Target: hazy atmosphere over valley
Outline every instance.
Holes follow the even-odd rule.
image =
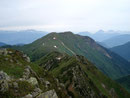
[[[130,9],[130,0],[0,0],[0,98],[130,98]]]

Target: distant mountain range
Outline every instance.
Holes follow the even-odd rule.
[[[129,74],[130,74],[130,63],[118,55],[101,46],[98,44],[92,39],[90,37],[77,35],[72,33],[73,32],[65,32],[63,33],[51,33],[37,40],[30,44],[22,46],[10,46],[10,48],[18,49],[19,50],[23,51],[31,57],[31,59],[33,62],[39,59],[49,53],[55,51],[62,53],[66,53],[70,55],[71,56],[82,55],[84,56],[94,64],[95,64],[98,69],[99,69],[104,73],[110,77],[114,79],[116,79],[120,77],[125,76]]]
[[[0,42],[1,42],[12,45],[18,44],[22,44],[20,43],[25,44],[26,44],[30,43],[39,38],[47,34],[47,32],[32,30],[22,30],[20,31],[0,31]]]
[[[119,35],[108,39],[101,42],[104,43],[107,47],[111,47],[109,48],[117,46],[122,45],[130,41],[130,34],[121,34],[123,35]]]
[[[107,48],[116,47],[114,46],[122,45],[130,41],[130,32],[126,31],[115,31],[111,30],[107,31],[100,30],[98,31],[97,32],[93,34],[89,32],[85,31],[87,32],[82,32],[78,33],[79,35],[88,36],[92,38],[96,41],[101,45]]]
[[[128,43],[122,45],[111,48],[110,49],[114,52],[118,54],[127,60],[130,61],[130,42],[126,42]]]
[[[6,44],[2,42],[0,42],[0,46],[5,46]]]
[[[88,36],[92,38],[96,41],[101,42],[104,40],[106,40],[112,37],[114,37],[121,34],[122,33],[124,32],[119,31],[115,31],[111,30],[107,31],[100,30],[98,31],[97,32],[93,34],[89,32],[85,31],[87,32],[80,32],[78,33],[79,35]],[[126,31],[125,33],[127,33]]]

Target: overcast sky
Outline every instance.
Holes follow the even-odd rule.
[[[0,29],[9,30],[30,29],[34,29],[48,31],[72,31],[76,32],[83,31],[92,31],[90,32],[96,31],[100,29],[107,30],[121,30],[130,31],[130,0],[0,0]]]

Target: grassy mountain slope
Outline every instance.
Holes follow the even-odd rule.
[[[130,92],[130,75],[123,77],[116,80],[118,82],[125,88]]]
[[[123,45],[118,46],[111,48],[112,51],[118,54],[124,58],[129,61],[130,59],[130,42],[127,43]]]
[[[12,48],[17,49],[23,51],[30,56],[32,61],[36,61],[37,60],[43,56],[51,52],[56,51],[63,53],[66,53],[72,56],[72,55],[76,55],[76,54],[85,56],[87,59],[94,63],[97,67],[98,68],[107,75],[114,79],[127,75],[130,73],[130,64],[125,60],[119,56],[112,52],[99,45],[92,39],[91,38],[78,35],[76,35],[70,32],[67,32],[63,33],[51,33],[37,40],[30,44],[19,47],[15,46],[10,48]]]
[[[103,74],[91,63],[86,59],[82,56],[71,57],[66,54],[62,54],[57,52],[53,52],[43,57],[37,61],[35,63],[42,67],[51,73],[55,77],[59,80],[60,83],[64,84],[64,85],[66,88],[68,93],[74,98],[78,98],[82,97],[84,98],[93,96],[97,98],[107,98],[105,97],[112,98],[121,98],[128,97],[129,95],[128,93],[124,93],[126,92],[120,85]]]
[[[37,65],[30,62],[29,63],[28,57],[24,54],[18,51],[10,49],[0,49],[0,98],[29,98],[27,97],[23,97],[29,94],[31,94],[31,96],[39,96],[43,93],[50,90],[55,90],[56,93],[59,98],[68,98],[66,92],[66,90],[58,83],[57,82],[55,78],[47,72],[41,67]],[[45,95],[48,96],[49,96],[49,93]],[[35,85],[32,83],[36,83]],[[40,88],[40,93],[39,91]],[[37,97],[32,97],[35,98]],[[58,89],[59,88],[61,89]]]
[[[118,98],[129,98],[130,94],[114,81],[110,79],[104,75],[92,64],[82,56],[72,57],[68,56],[67,54],[63,54],[56,52],[51,53],[43,57],[36,62],[34,63],[29,62],[29,58],[24,54],[16,50],[8,49],[0,49],[0,77],[1,75],[0,82],[0,97],[3,98],[19,98],[23,97],[25,98],[31,96],[33,96],[33,98],[42,98],[45,94],[47,98],[53,98],[48,96],[52,96],[52,92],[49,92],[53,90],[56,97],[61,98],[71,98],[69,97],[76,98],[87,98],[85,97],[94,98],[113,98],[111,97]]]

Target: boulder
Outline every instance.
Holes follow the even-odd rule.
[[[46,88],[50,87],[50,82],[49,81],[45,81],[45,84]]]
[[[33,85],[37,85],[38,83],[37,79],[34,77],[30,77],[27,81]]]
[[[34,97],[30,94],[27,95],[21,98],[32,98]]]
[[[8,86],[8,81],[10,81],[10,77],[7,75],[8,74],[2,71],[0,71],[0,92],[4,92],[3,93],[7,91],[9,87]]]
[[[0,49],[0,54],[4,55],[5,57],[8,53],[7,49]]]
[[[35,88],[33,92],[31,93],[33,97],[35,97],[42,93],[42,90],[39,88]]]
[[[31,71],[30,73],[30,68],[28,67],[24,69],[23,77],[24,79],[28,79],[30,75]]]
[[[25,54],[23,54],[23,58],[28,62],[30,62],[30,58]]]
[[[17,82],[13,82],[13,86],[16,90],[18,87],[18,83]]]
[[[114,89],[115,88],[111,88],[109,92],[112,97],[113,98],[117,98],[117,95]]]
[[[35,98],[58,98],[58,97],[54,89],[49,91],[48,91],[41,94],[37,97]]]

